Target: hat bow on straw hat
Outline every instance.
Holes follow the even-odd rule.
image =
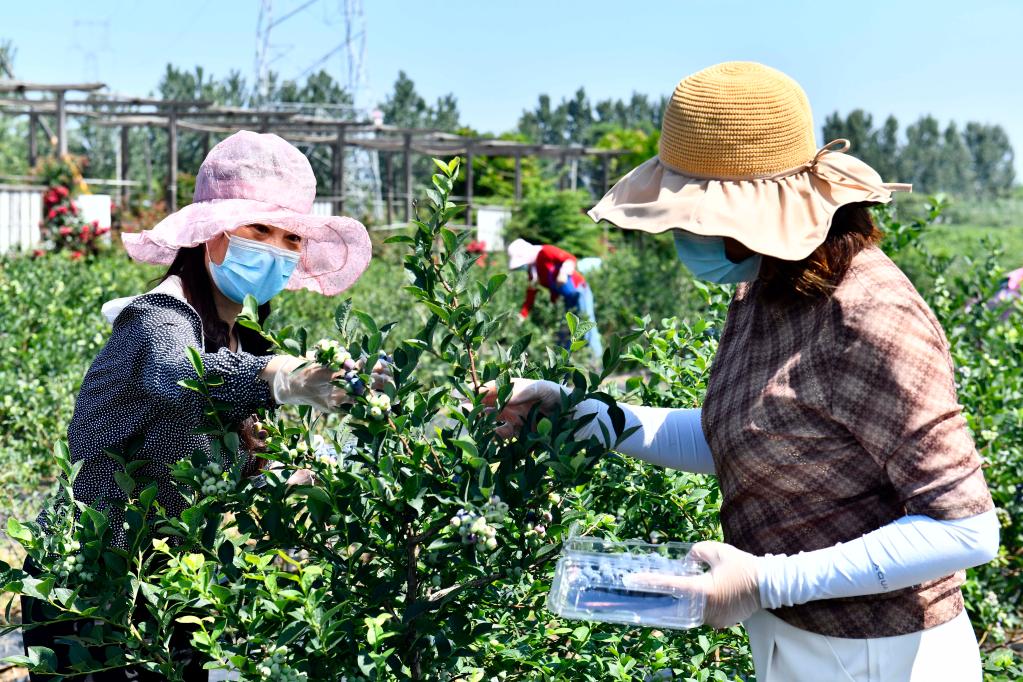
[[[805,93],[795,81],[779,71],[753,62],[726,62],[705,69],[680,81],[664,112],[658,156],[640,165],[619,181],[588,214],[595,220],[607,220],[622,228],[657,233],[679,228],[699,235],[732,237],[757,253],[788,260],[803,259],[825,240],[834,214],[840,206],[859,202],[888,203],[894,190],[911,190],[910,185],[885,183],[871,167],[847,153],[850,142],[838,139],[818,149],[815,139],[811,109]]]

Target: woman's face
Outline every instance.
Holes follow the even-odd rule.
[[[302,237],[286,230],[268,225],[256,224],[243,226],[228,233],[222,233],[207,242],[207,252],[210,260],[217,265],[222,264],[226,254],[228,243],[227,234],[268,244],[286,251],[297,253],[302,252]]]

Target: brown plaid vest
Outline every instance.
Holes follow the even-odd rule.
[[[877,248],[869,247],[856,256],[847,275],[827,300],[782,308],[757,301],[758,283],[740,285],[730,306],[703,406],[703,427],[712,450],[723,496],[721,518],[726,541],[753,554],[791,554],[823,548],[854,539],[909,513],[954,520],[992,509],[979,457],[958,404],[947,340],[937,320],[904,274]],[[869,638],[911,633],[943,623],[961,613],[963,572],[901,590],[862,597],[816,601],[773,612],[793,626],[832,637]]]

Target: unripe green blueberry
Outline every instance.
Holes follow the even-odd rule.
[[[491,550],[496,550],[498,543],[495,537],[489,537],[486,541],[486,547]]]

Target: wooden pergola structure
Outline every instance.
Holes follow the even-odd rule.
[[[473,203],[474,159],[481,157],[514,157],[515,202],[522,199],[522,158],[549,158],[571,167],[569,186],[575,189],[579,159],[597,157],[601,163],[602,189],[608,189],[610,158],[627,152],[586,147],[533,144],[490,138],[471,138],[432,129],[402,128],[366,121],[303,114],[296,111],[215,106],[211,102],[104,96],[97,94],[104,84],[50,85],[0,80],[0,93],[40,92],[53,95],[53,99],[0,98],[0,113],[28,116],[30,129],[29,160],[33,166],[39,153],[35,149],[36,125],[42,125],[49,136],[56,139],[56,152],[67,153],[67,115],[87,117],[97,125],[120,128],[120,175],[127,178],[130,156],[129,130],[133,127],[161,128],[167,130],[168,148],[166,199],[169,211],[177,209],[178,132],[204,133],[204,153],[210,149],[213,135],[228,135],[243,129],[274,133],[294,143],[331,149],[331,195],[320,198],[332,201],[336,213],[343,213],[345,204],[345,149],[354,147],[382,153],[387,179],[393,179],[394,158],[400,153],[405,190],[404,221],[412,215],[413,155],[445,156],[460,155],[465,159],[467,220],[471,225]],[[387,182],[386,221],[392,223],[393,182]],[[66,93],[74,91],[91,93],[87,99],[67,100]],[[56,116],[56,135],[46,127],[45,117]],[[122,202],[127,199],[128,186],[121,186]]]

